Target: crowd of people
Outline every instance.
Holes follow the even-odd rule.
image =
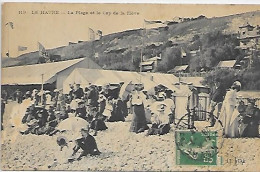
[[[224,136],[228,138],[251,137],[259,137],[260,110],[256,106],[256,99],[248,99],[248,103],[246,106],[243,100],[239,99],[238,94],[241,88],[241,84],[239,81],[235,81],[232,85],[229,90],[226,91],[224,87],[221,84],[220,80],[216,78],[215,86],[211,94],[210,113],[209,117],[212,127],[216,124],[216,119],[221,121],[224,129]],[[215,119],[213,113],[215,113]]]
[[[86,154],[91,154],[96,155],[100,153],[97,147],[94,137],[88,133],[91,128],[94,132],[95,137],[99,131],[108,129],[105,122],[115,122],[119,121],[124,122],[129,114],[133,114],[131,125],[129,131],[136,133],[147,131],[146,135],[162,135],[168,133],[171,128],[171,124],[175,124],[175,92],[161,85],[154,88],[154,92],[152,94],[145,90],[143,84],[133,84],[129,83],[124,89],[122,87],[124,83],[116,84],[109,84],[105,86],[98,86],[90,83],[85,89],[81,88],[80,84],[70,85],[70,90],[68,94],[63,94],[62,90],[56,89],[52,91],[46,90],[45,91],[36,89],[28,91],[23,94],[20,90],[16,90],[12,98],[19,103],[30,102],[22,119],[22,123],[26,125],[26,129],[20,132],[23,134],[35,134],[39,135],[43,134],[52,135],[58,132],[57,127],[62,121],[72,117],[78,117],[87,121],[89,125],[81,129],[82,139],[76,140],[77,145],[74,149],[74,154],[81,148],[83,152],[82,156]],[[216,80],[216,84],[210,95],[211,100],[210,105],[210,112],[208,118],[212,127],[216,125],[216,119],[220,120],[224,128],[224,133],[226,137],[259,137],[258,125],[260,118],[260,113],[259,109],[255,107],[255,102],[250,99],[246,107],[242,101],[237,102],[237,92],[241,89],[241,84],[237,81],[231,86],[230,90],[226,91],[221,85],[219,80]],[[199,101],[197,89],[190,85],[190,94],[188,97],[186,108],[188,113],[195,109]],[[2,97],[2,103],[8,99],[5,93]],[[195,119],[190,120],[187,125],[192,125]],[[90,151],[88,145],[92,145]]]

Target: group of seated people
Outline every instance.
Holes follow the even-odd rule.
[[[172,94],[166,94],[164,90],[162,90],[155,96],[150,96],[144,93],[140,88],[136,87],[132,92],[132,93],[127,96],[126,100],[118,97],[106,96],[103,91],[95,93],[99,93],[99,98],[98,103],[92,100],[89,100],[93,103],[88,103],[85,107],[85,102],[79,99],[79,108],[74,111],[76,111],[76,115],[80,117],[89,121],[89,125],[81,129],[82,138],[75,140],[76,145],[73,149],[73,152],[71,156],[68,160],[70,161],[79,160],[84,156],[89,155],[99,155],[100,153],[96,142],[94,137],[89,134],[89,131],[92,127],[94,122],[107,121],[113,122],[116,121],[125,121],[125,117],[132,111],[133,117],[130,129],[131,132],[139,133],[147,130],[147,135],[162,135],[168,133],[170,129],[170,124],[174,122],[174,113],[175,107],[173,99]],[[90,95],[91,90],[95,90],[97,87],[92,86],[89,90],[90,92],[86,95]],[[80,148],[82,151],[79,156],[75,156]],[[61,139],[59,139],[57,144],[61,144]],[[150,129],[147,124],[151,124]],[[130,103],[130,107],[126,104]],[[89,116],[88,114],[95,114]],[[100,103],[104,101],[104,104]],[[100,124],[94,126],[100,126]],[[97,134],[95,132],[94,136]]]
[[[28,99],[32,100],[33,103],[28,107],[22,121],[23,123],[28,125],[28,130],[22,133],[43,134],[50,134],[61,121],[69,117],[69,114],[79,117],[85,120],[90,124],[90,128],[95,130],[95,136],[98,130],[104,130],[108,128],[105,124],[105,121],[113,122],[118,121],[125,121],[125,117],[127,116],[127,108],[123,106],[123,103],[118,96],[119,92],[117,93],[112,92],[108,93],[103,90],[98,90],[98,87],[94,85],[91,85],[85,89],[85,93],[78,83],[75,88],[71,87],[72,88],[69,94],[65,95],[57,91],[51,92],[46,90],[43,94],[39,94],[39,90],[34,93],[27,92],[26,94]]]
[[[68,114],[66,111],[66,109],[62,109],[61,111],[55,111],[53,106],[49,106],[47,110],[44,106],[36,106],[33,102],[27,109],[23,118],[22,121],[23,124],[27,124],[28,127],[27,130],[20,132],[23,134],[30,134],[28,133],[40,135],[45,134],[51,135],[54,134],[55,130],[55,127],[62,121],[68,118]]]
[[[130,131],[137,133],[144,132],[142,131],[148,130],[146,135],[162,135],[168,133],[170,130],[170,124],[174,123],[175,109],[175,105],[173,96],[173,92],[169,92],[169,90],[165,89],[161,89],[156,91],[155,95],[151,95],[142,90],[144,88],[139,88],[137,86],[131,95],[130,100],[132,106],[133,118],[131,126]],[[150,129],[147,124],[151,124],[151,125]]]
[[[26,92],[26,98],[31,99],[33,103],[28,107],[21,123],[27,124],[28,129],[22,133],[26,134],[30,133],[35,134],[51,134],[55,132],[55,128],[61,121],[66,119],[72,114],[85,120],[90,124],[90,128],[94,130],[96,136],[98,130],[106,130],[107,128],[105,122],[113,122],[120,121],[124,122],[129,113],[133,113],[132,125],[130,131],[138,133],[145,130],[149,129],[148,135],[157,134],[163,134],[168,133],[170,128],[169,125],[174,121],[173,119],[175,106],[171,94],[166,94],[166,91],[160,91],[154,96],[149,95],[141,89],[137,87],[130,93],[126,99],[119,98],[120,85],[112,90],[102,88],[92,84],[83,90],[78,83],[74,86],[71,86],[71,91],[66,95],[55,90],[54,92],[46,91],[40,95],[38,91]],[[136,95],[137,95],[138,99],[142,99],[140,104],[135,103]],[[152,124],[152,128],[147,127],[147,124]],[[143,95],[138,97],[137,94],[142,94]],[[145,125],[138,125],[142,123]],[[133,127],[135,125],[138,127]]]
[[[259,137],[259,129],[260,113],[260,109],[258,109],[255,105],[255,99],[248,99],[248,105],[244,105],[246,104],[242,101],[239,102],[238,109],[239,113],[238,120],[239,126],[238,124],[239,130],[238,128],[239,133],[239,137]]]
[[[100,154],[93,136],[89,135],[89,129],[93,129],[95,131],[94,136],[97,135],[97,131],[107,129],[105,122],[111,122],[122,121],[124,122],[129,113],[133,114],[132,120],[130,128],[130,132],[138,133],[147,131],[147,135],[162,135],[168,133],[171,128],[170,124],[174,123],[175,112],[174,93],[165,88],[157,90],[154,95],[147,94],[147,91],[143,91],[143,87],[137,86],[124,98],[119,96],[121,85],[120,85],[115,89],[105,89],[92,84],[83,90],[78,83],[76,86],[71,86],[71,90],[69,94],[65,95],[57,91],[53,92],[48,91],[40,95],[44,98],[37,96],[39,92],[37,92],[30,94],[28,92],[26,97],[35,100],[28,108],[21,122],[28,125],[28,129],[21,134],[38,134],[36,135],[46,134],[50,135],[55,134],[57,125],[62,121],[70,117],[70,113],[87,121],[90,124],[81,130],[82,138],[76,140],[77,146],[72,150],[74,151],[73,156],[81,148],[83,151],[81,157],[87,154],[97,155]],[[255,107],[255,102],[250,100],[246,107],[242,101],[238,107],[239,115],[239,130],[241,137],[259,137],[258,125],[260,118],[260,110]],[[91,148],[86,145],[92,145]],[[149,128],[148,124],[151,124]]]

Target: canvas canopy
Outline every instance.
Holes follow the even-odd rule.
[[[68,68],[71,66],[76,64],[84,60],[84,58],[79,58],[81,59],[77,59],[71,60],[58,62],[39,64],[32,65],[18,66],[2,68],[2,85],[14,85],[18,84],[19,85],[40,84],[42,83],[42,73],[43,75],[43,82],[46,83],[51,83],[47,81],[54,76],[59,72]]]
[[[157,85],[162,84],[169,88],[170,89],[175,90],[179,89],[172,84],[178,81],[178,78],[171,74],[148,73],[143,72],[141,73],[125,71],[102,70],[77,68],[70,74],[64,82],[63,85],[63,91],[66,95],[70,90],[69,85],[72,84],[80,84],[83,89],[91,83],[97,85],[114,84],[118,83],[123,82],[127,85],[130,81],[133,84],[143,84],[145,90],[148,90],[153,87]]]

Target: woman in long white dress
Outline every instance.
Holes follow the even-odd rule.
[[[237,100],[237,92],[240,91],[241,85],[242,84],[238,81],[235,81],[231,87],[232,88],[228,91],[227,92],[225,98],[223,102],[223,105],[221,110],[220,119],[222,122],[224,128],[224,132],[225,136],[230,138],[233,137],[238,137],[239,135],[238,122],[234,116],[236,113],[237,115],[236,108],[238,103]]]

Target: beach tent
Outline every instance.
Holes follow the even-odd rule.
[[[122,82],[126,83],[127,84],[131,82],[135,84],[145,83],[145,88],[149,89],[151,86],[155,86],[155,83],[145,78],[142,79],[143,76],[136,72],[121,71],[107,70],[86,69],[82,68],[77,68],[69,75],[63,83],[63,91],[66,95],[70,90],[69,85],[72,84],[81,84],[81,87],[84,88],[90,84],[88,83],[90,83],[101,86],[108,84],[118,84]]]
[[[178,81],[177,77],[171,74],[146,73],[144,72],[139,73],[137,72],[124,71],[104,70],[89,69],[77,68],[71,73],[63,83],[63,89],[65,94],[69,92],[70,88],[69,89],[69,84],[74,84],[78,83],[82,85],[82,87],[83,87],[87,86],[90,82],[96,85],[103,85],[111,83],[113,84],[123,82],[126,84],[132,83],[133,84],[143,84],[145,90],[148,90],[160,84],[161,84],[174,91],[178,90],[179,89],[172,84],[176,83]]]
[[[69,84],[80,84],[82,88],[88,87],[91,82],[91,84],[100,85],[105,85],[111,83],[119,83],[123,80],[121,80],[114,75],[111,71],[105,72],[105,70],[87,69],[81,68],[77,68],[69,75],[63,83],[63,93],[68,94],[68,93],[70,90]]]
[[[179,90],[174,84],[177,82],[178,82],[178,78],[172,74],[153,73],[141,73],[142,77],[142,79],[147,81],[148,80],[149,80],[155,84],[156,85],[162,85],[173,91],[175,91],[175,92]]]
[[[80,59],[75,59],[71,60],[55,62],[51,63],[38,64],[30,65],[18,66],[2,68],[2,80],[1,85],[38,85],[42,84],[42,79],[44,84],[51,83],[49,84],[57,82],[56,83],[56,88],[58,89],[62,88],[62,84],[66,77],[76,68],[88,68],[101,69],[101,67],[99,66],[89,58],[78,58]]]

